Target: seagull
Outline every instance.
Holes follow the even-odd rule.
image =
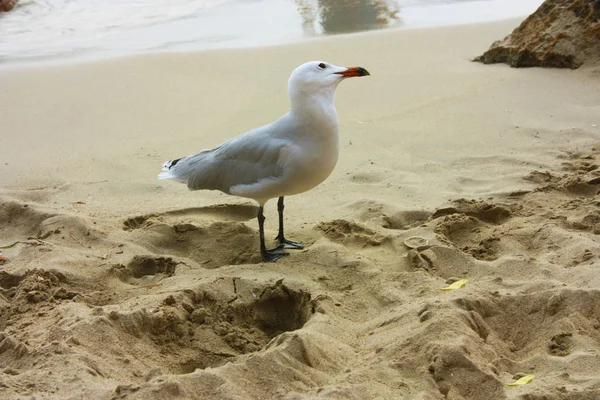
[[[291,105],[289,112],[270,124],[251,130],[225,142],[218,147],[163,163],[163,172],[158,175],[158,179],[167,179],[186,184],[190,190],[218,190],[227,194],[252,199],[258,203],[258,218],[261,258],[266,262],[274,261],[288,254],[284,249],[304,249],[303,244],[286,239],[284,235],[284,197],[305,192],[322,183],[332,172],[337,162],[339,151],[339,125],[334,103],[335,91],[339,83],[346,78],[368,76],[369,72],[361,67],[342,67],[321,61],[312,61],[301,65],[292,72],[288,82],[288,93]],[[277,237],[278,245],[272,249],[266,249],[264,234],[264,207],[267,201],[278,197],[279,231]]]

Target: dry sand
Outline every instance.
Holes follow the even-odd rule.
[[[360,34],[270,48],[150,55],[96,62],[26,68],[5,66],[0,71],[0,247],[8,260],[0,269],[0,397],[8,399],[176,399],[600,399],[600,198],[600,67],[577,70],[514,70],[502,65],[486,66],[468,61],[519,24],[515,20],[483,25]],[[342,83],[337,98],[342,140],[340,161],[332,176],[316,190],[287,199],[287,236],[309,244],[305,250],[270,264],[259,263],[255,205],[214,192],[188,192],[183,185],[155,180],[162,161],[206,148],[275,118],[287,111],[286,81],[292,68],[312,58],[368,68],[372,77]],[[411,251],[402,243],[410,236],[426,237],[429,247]],[[267,204],[267,234],[276,235],[275,203]],[[513,388],[506,384],[527,373],[536,375],[530,384]],[[457,278],[469,279],[464,288],[446,292],[439,289]]]

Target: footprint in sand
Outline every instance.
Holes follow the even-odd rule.
[[[435,211],[432,217],[437,223],[434,229],[441,241],[452,244],[458,249],[480,260],[491,261],[497,259],[501,251],[501,234],[496,232],[496,226],[503,224],[512,217],[512,212],[508,206],[495,204],[484,201],[468,200],[461,199]]]
[[[350,205],[348,208],[352,210],[355,217],[362,222],[369,222],[374,223],[386,229],[399,230],[406,230],[421,225],[431,217],[431,212],[420,210],[400,210],[395,206],[386,204],[372,200],[361,200]]]
[[[260,262],[260,257],[257,251],[256,231],[242,222],[228,221],[224,222],[218,221],[176,222],[166,223],[162,221],[151,219],[146,222],[143,227],[130,232],[128,236],[129,241],[147,249],[152,253],[192,260],[204,268],[216,268],[226,265],[234,265]]]
[[[123,222],[123,229],[131,233],[129,240],[155,253],[191,259],[200,264],[205,268],[215,268],[225,265],[233,265],[260,262],[256,248],[256,232],[248,226],[244,222],[256,217],[257,207],[250,204],[225,204],[211,206],[170,211],[164,213],[130,217]]]
[[[352,221],[341,219],[327,222],[322,222],[317,225],[316,229],[324,233],[332,241],[343,244],[347,246],[349,245],[361,247],[372,246],[379,246],[385,243],[391,242],[391,238],[388,236],[377,232],[367,227]]]
[[[431,216],[435,219],[443,216],[455,214],[464,214],[475,218],[483,222],[494,224],[502,224],[512,217],[512,212],[509,205],[496,204],[481,200],[473,200],[459,199],[446,206],[438,208]]]

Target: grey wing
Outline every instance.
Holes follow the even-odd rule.
[[[211,189],[223,191],[227,194],[232,186],[258,183],[261,179],[276,178],[282,175],[283,169],[279,162],[281,150],[287,144],[285,140],[273,137],[260,131],[255,131],[235,138],[210,151],[198,154],[196,160],[190,159],[189,163],[191,168],[187,183],[189,190]]]

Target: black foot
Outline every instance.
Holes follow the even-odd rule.
[[[276,240],[278,240],[278,244],[277,248],[281,249],[285,248],[286,249],[293,249],[297,250],[304,249],[304,245],[302,243],[288,240],[284,238],[281,238],[277,237]]]
[[[290,254],[282,250],[284,248],[279,246],[273,249],[266,249],[263,251],[261,251],[261,254],[263,261],[267,262],[271,262],[276,261],[276,260],[285,256],[289,255]]]

